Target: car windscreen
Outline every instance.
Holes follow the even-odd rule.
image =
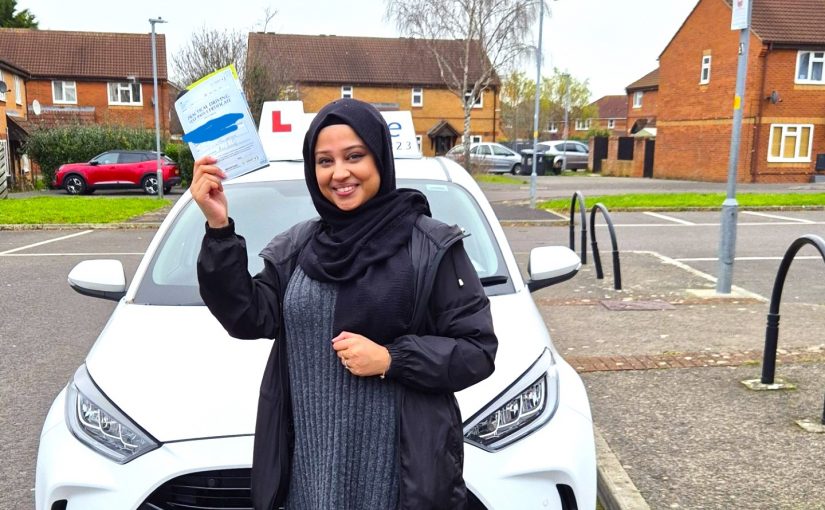
[[[225,185],[230,214],[235,223],[236,232],[245,238],[249,272],[254,275],[263,269],[263,259],[258,255],[273,237],[297,223],[317,216],[303,181],[278,181],[262,183]],[[194,201],[190,201],[179,213],[158,247],[136,292],[134,302],[141,304],[164,305],[202,305],[197,283],[196,264],[204,233],[205,218]],[[427,196],[434,217],[446,223],[458,225],[468,236],[462,242],[489,295],[494,295],[514,292],[514,287],[489,224],[472,196],[461,187],[453,183],[418,180],[399,181],[398,186],[418,189]]]

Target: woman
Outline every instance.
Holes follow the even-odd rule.
[[[425,196],[416,190],[396,189],[390,133],[380,113],[367,103],[344,98],[322,108],[307,130],[303,150],[307,188],[321,219],[301,223],[275,238],[261,253],[266,267],[253,278],[248,275],[244,239],[235,234],[221,183],[224,176],[211,157],[196,161],[191,193],[208,220],[198,266],[201,295],[214,315],[234,338],[276,338],[262,381],[253,454],[252,491],[255,509],[268,510],[282,504],[288,509],[453,509],[467,506],[467,494],[462,475],[463,439],[460,413],[453,394],[491,375],[497,346],[487,299],[475,271],[462,246],[460,229],[432,220]]]

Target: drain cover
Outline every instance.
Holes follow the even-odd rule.
[[[601,300],[601,304],[611,311],[644,311],[667,310],[671,310],[675,308],[673,305],[665,301],[658,300],[648,301],[632,301],[610,300]]]

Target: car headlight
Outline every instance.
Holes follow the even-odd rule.
[[[481,410],[465,422],[464,433],[466,441],[487,451],[496,451],[524,437],[547,423],[555,413],[558,405],[558,374],[552,352],[546,349],[538,359],[518,380]]]
[[[67,389],[66,408],[66,419],[70,430],[77,439],[97,452],[118,463],[124,464],[158,447],[158,442],[121,412],[96,386],[84,364],[76,372]]]

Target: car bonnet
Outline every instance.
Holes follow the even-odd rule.
[[[229,337],[204,306],[172,307],[141,305],[121,302],[87,358],[87,367],[92,378],[106,396],[136,423],[161,442],[251,434],[254,430],[259,384],[272,344],[272,340],[240,340]],[[540,316],[526,290],[513,294],[491,298],[495,326],[499,341],[495,372],[491,377],[457,394],[464,418],[474,414],[510,385],[534,362],[549,343],[548,333]]]

